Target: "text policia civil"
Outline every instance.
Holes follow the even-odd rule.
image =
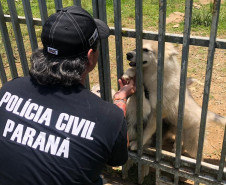
[[[40,124],[47,127],[51,126],[58,131],[69,133],[69,132],[73,135],[89,140],[93,140],[92,133],[96,123],[88,120],[64,113],[57,113],[57,117],[56,122],[52,122],[51,120],[54,110],[45,107],[34,102],[30,99],[26,100],[10,93],[6,92],[0,101],[0,107],[13,114],[28,120],[32,120],[34,124]],[[40,131],[37,132],[34,128],[26,126],[20,123],[15,123],[15,121],[8,119],[5,124],[5,127],[3,133],[3,137],[9,137],[10,140],[29,147],[57,156],[67,158],[69,158],[70,138],[68,137],[64,139],[60,137]]]

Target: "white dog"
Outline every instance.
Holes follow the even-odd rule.
[[[147,143],[155,132],[156,130],[156,115],[157,93],[157,64],[158,44],[157,42],[144,40],[143,43],[143,72],[144,86],[149,93],[149,99],[144,98],[144,115],[144,119],[147,119],[147,124],[144,130],[143,139],[143,144]],[[170,122],[176,128],[177,121],[178,115],[179,95],[180,77],[180,66],[176,58],[177,52],[172,44],[166,43],[165,48],[164,70],[163,85],[163,106],[162,111],[163,115],[162,117]],[[187,88],[186,87],[185,100],[184,114],[183,127],[183,135],[182,139],[183,145],[183,149],[187,151],[191,157],[195,158],[197,151],[199,130],[200,126],[201,112],[201,108],[194,100],[191,96]],[[136,58],[136,50],[127,53],[127,59],[131,62],[128,64],[132,67],[128,69],[122,77],[127,80],[135,76]],[[226,118],[218,115],[209,111],[208,110],[207,118],[207,122],[213,122],[222,124],[226,124]],[[136,114],[133,108],[135,105],[131,106],[129,100],[127,110],[128,120],[128,124],[134,123]],[[135,141],[130,142],[131,150],[137,150],[137,142]],[[133,131],[128,130],[132,137]]]
[[[127,110],[126,114],[127,124],[128,133],[130,142],[136,140],[137,138],[137,120],[136,113],[137,109],[136,102],[136,94],[134,94],[128,99],[127,104]],[[145,128],[150,117],[151,113],[151,105],[149,101],[149,93],[145,87],[144,86],[143,97],[143,128]],[[168,120],[164,119],[163,120],[163,126],[162,130],[163,142],[167,139],[171,139],[175,138],[176,130],[176,129],[175,125],[170,123]],[[187,81],[187,86],[189,86],[194,82],[198,82],[198,80],[193,78],[188,78]],[[156,143],[151,141],[153,140],[148,140],[150,141],[146,143],[148,147],[149,146],[152,145],[152,147]],[[122,78],[123,78],[127,81],[129,81],[130,80],[127,74],[125,73]]]

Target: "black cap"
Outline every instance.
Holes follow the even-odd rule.
[[[92,46],[97,39],[106,39],[109,35],[109,28],[106,23],[98,19],[93,19],[91,15],[85,10],[78,6],[70,6],[72,7],[67,7],[57,11],[57,13],[51,15],[45,23],[42,31],[41,38],[43,45],[43,49],[44,53],[50,55],[54,56],[58,58],[71,57],[76,57],[88,51]]]

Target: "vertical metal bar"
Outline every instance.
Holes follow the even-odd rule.
[[[138,184],[142,184],[144,180],[144,165],[139,162],[138,163]]]
[[[102,58],[101,46],[100,45],[100,49],[98,61],[98,66],[99,78],[100,90],[101,98],[103,99],[107,99],[105,98],[104,85],[104,75],[102,63],[103,63]],[[92,0],[93,12],[93,17],[95,18],[99,18],[99,11],[98,0]]]
[[[179,179],[179,178],[178,174],[174,174],[174,185],[178,185]]]
[[[55,2],[55,7],[56,11],[62,8],[63,7],[62,2],[62,0],[54,0]]]
[[[127,167],[127,163],[123,165],[122,168],[122,179],[127,179],[128,177],[128,171],[129,169]],[[127,162],[128,162],[128,161],[127,160]]]
[[[38,47],[36,35],[34,26],[32,13],[31,9],[30,2],[29,0],[22,0],[24,9],[25,16],[26,18],[26,22],[28,30],[28,32],[30,40],[32,51],[35,51]]]
[[[74,5],[81,6],[81,0],[74,0]]]
[[[89,74],[88,73],[86,77],[85,85],[87,89],[90,89],[90,81],[89,81]],[[79,0],[76,1],[77,3],[74,4],[81,7],[81,1]],[[78,3],[79,1],[80,3]],[[75,1],[74,1],[75,2]]]
[[[46,1],[40,0],[38,0],[39,4],[39,6],[41,17],[42,24],[43,26],[48,17],[47,6],[46,5]]]
[[[114,13],[115,31],[115,40],[116,52],[117,70],[117,79],[119,79],[123,73],[123,55],[122,40],[122,36],[121,29],[122,31],[121,16],[121,0],[114,0]],[[119,89],[119,84],[118,87]]]
[[[85,82],[85,86],[87,89],[91,89],[90,88],[89,75],[87,75]]]
[[[136,83],[136,90],[137,88],[136,95],[137,115],[137,142],[138,146],[137,151],[138,157],[141,157],[143,153],[143,93],[144,89],[143,84],[143,67],[142,69],[143,61],[143,54],[142,50],[143,44],[142,36],[143,32],[143,13],[142,9],[143,5],[142,1],[138,0],[136,0],[135,3],[135,12],[136,16],[135,20],[136,28]],[[144,180],[143,174],[141,169],[142,165],[138,160],[138,184],[142,184],[143,180]]]
[[[212,25],[211,26],[210,39],[208,51],[207,65],[206,70],[205,84],[204,91],[202,107],[201,119],[200,124],[199,141],[198,145],[197,158],[195,173],[198,175],[199,175],[201,166],[201,163],[203,151],[203,147],[205,131],[206,123],[206,119],[208,106],[209,96],[211,81],[212,74],[213,62],[215,50],[215,44],[217,32],[218,24],[218,19],[219,17],[221,0],[214,0],[213,9]]]
[[[176,151],[175,168],[179,168],[180,166],[182,143],[183,123],[184,108],[185,98],[186,89],[187,73],[188,60],[189,50],[190,32],[191,28],[191,24],[192,10],[193,0],[186,0],[185,11],[185,15],[184,34],[183,40],[182,57],[181,67],[180,86],[179,99],[178,118],[177,126],[176,143]],[[179,182],[175,182],[173,183],[177,183]]]
[[[219,172],[217,178],[218,181],[221,181],[223,176],[223,172],[225,165],[226,148],[226,127],[225,125],[224,136],[222,147],[221,156],[219,166]]]
[[[4,68],[3,62],[0,54],[0,77],[2,85],[7,82],[7,79],[6,74]]]
[[[143,70],[142,66],[143,62],[143,54],[142,50],[143,44],[142,36],[143,32],[143,19],[142,5],[142,1],[138,0],[136,0],[135,4],[136,20],[135,18],[136,28],[136,83],[137,81],[136,86],[137,91],[136,91],[137,119],[137,123],[138,145],[138,156],[141,157],[143,153],[143,93],[144,89],[143,84]]]
[[[99,52],[98,65],[99,78],[100,90],[101,98],[105,99],[104,88],[103,90],[104,86],[104,82],[102,62],[101,59],[102,61],[102,55],[101,51]],[[99,18],[98,0],[92,0],[93,13],[93,17],[95,18]]]
[[[220,181],[222,180],[223,174],[225,163],[226,149],[226,127],[225,125],[224,132],[224,138],[222,146],[221,155],[221,157],[219,165],[219,174],[218,172],[217,180]]]
[[[101,42],[101,47],[100,52],[102,53],[101,57],[102,55],[101,65],[103,69],[104,85],[103,83],[104,90],[105,100],[110,102],[112,101],[111,88],[110,68],[109,54],[109,50],[108,39],[102,39]],[[106,0],[98,0],[99,16],[100,19],[106,23],[107,23],[106,6]]]
[[[165,39],[166,19],[166,9],[167,1],[165,0],[159,0],[159,28],[158,47],[158,57],[157,76],[157,110],[156,129],[156,161],[159,162],[160,162],[161,158],[162,142],[162,114],[163,88],[164,68],[164,59],[165,43]],[[158,168],[156,171],[156,182],[160,181],[161,172]]]
[[[199,181],[197,179],[194,184],[195,185],[199,185]]]
[[[9,7],[11,18],[13,28],[15,36],[18,49],[19,54],[22,67],[23,71],[23,73],[25,76],[28,75],[29,71],[28,68],[28,64],[26,56],[26,52],[25,52],[23,40],[21,31],[20,26],[18,21],[18,17],[15,5],[15,1],[9,0],[7,0],[8,5]]]
[[[101,50],[101,46],[100,45],[100,49],[98,61],[98,66],[99,80],[100,88],[101,98],[105,100],[106,100],[105,90],[104,85],[104,70],[102,65],[103,63],[103,58]]]
[[[105,88],[105,84],[104,69],[103,63],[104,63],[103,59],[102,46],[103,48],[102,42],[100,42],[100,46],[99,50],[100,50],[99,54],[98,65],[99,79],[100,83],[100,87],[101,95],[102,99],[106,100],[107,99],[106,97]],[[94,1],[92,2],[96,4],[95,8],[96,12],[95,12],[97,16],[98,19],[100,19],[100,5],[101,7],[100,3],[102,3],[98,0],[96,0],[96,2],[94,2]]]
[[[4,18],[4,16],[1,3],[0,1],[0,28],[3,41],[7,57],[10,69],[10,70],[12,77],[13,78],[18,77],[17,69],[16,67],[14,58],[12,49],[7,28]]]
[[[158,163],[161,159],[162,141],[162,111],[163,91],[164,63],[165,40],[166,18],[166,7],[167,3],[166,0],[160,0],[159,3],[159,28],[158,47],[158,58],[157,77],[157,107],[156,134],[156,141],[157,139],[156,146],[156,160]]]
[[[98,0],[92,0],[93,14],[94,19],[95,18],[99,18],[98,7]]]
[[[161,185],[161,172],[159,168],[156,168],[156,185]]]

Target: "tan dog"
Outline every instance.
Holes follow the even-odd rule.
[[[147,125],[144,130],[143,140],[143,144],[147,143],[155,132],[156,130],[156,115],[157,93],[157,64],[158,44],[157,42],[144,40],[143,43],[143,73],[144,85],[149,93],[149,100],[145,99],[144,102],[144,111],[146,115],[150,110],[150,114],[148,117]],[[179,97],[180,75],[180,66],[176,58],[177,52],[172,44],[166,43],[165,48],[164,70],[164,74],[163,81],[164,79],[163,90],[163,109],[162,111],[165,119],[167,119],[172,125],[173,123],[176,129],[178,113]],[[200,126],[201,112],[201,108],[194,100],[186,87],[185,102],[184,112],[183,135],[182,140],[184,149],[188,152],[191,157],[195,158],[197,151],[199,130]],[[128,64],[132,67],[125,72],[126,73],[122,76],[127,80],[135,76],[136,58],[136,50],[127,53],[127,59],[131,62]],[[207,122],[213,122],[222,124],[226,125],[226,118],[218,115],[209,111],[208,110],[207,118]],[[135,116],[134,111],[128,110],[130,105],[128,105],[127,114],[131,116],[134,122]],[[132,150],[137,150],[137,142],[133,140],[130,144]],[[131,120],[128,120],[129,124],[131,123]]]

